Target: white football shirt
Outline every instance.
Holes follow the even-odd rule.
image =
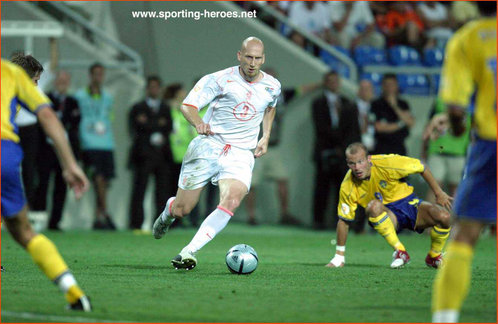
[[[280,81],[263,72],[263,78],[257,82],[248,82],[240,75],[239,67],[236,66],[207,75],[200,79],[184,100],[183,104],[201,109],[207,106],[207,111],[203,118],[204,122],[209,124],[215,135],[209,136],[223,144],[227,144],[244,149],[253,149],[257,146],[258,136],[266,107],[276,107],[278,97],[281,91]]]

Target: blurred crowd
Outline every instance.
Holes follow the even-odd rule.
[[[413,47],[421,51],[425,48],[442,47],[455,31],[466,22],[479,16],[478,7],[471,1],[346,1],[267,1],[266,4],[287,17],[291,21],[289,25],[282,23],[272,15],[267,14],[252,2],[238,2],[241,6],[249,10],[255,9],[259,11],[258,17],[270,26],[278,30],[281,34],[290,39],[300,47],[316,54],[317,49],[303,36],[301,30],[318,37],[333,46],[338,46],[350,51],[360,45],[367,45],[379,48],[383,48],[398,45],[405,45]]]

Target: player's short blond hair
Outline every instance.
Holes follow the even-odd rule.
[[[349,145],[348,146],[345,151],[347,155],[348,154],[355,154],[359,152],[360,150],[365,152],[365,155],[368,155],[368,150],[364,144],[360,142],[356,142]]]

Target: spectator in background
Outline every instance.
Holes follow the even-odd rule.
[[[347,49],[353,49],[359,45],[367,45],[379,48],[384,48],[385,44],[385,39],[383,35],[375,30],[375,21],[371,10],[367,1],[357,1],[353,2],[337,1],[330,1],[328,3],[333,29],[332,33],[337,40],[339,45]]]
[[[315,131],[315,145],[313,157],[316,167],[315,183],[313,209],[313,228],[321,230],[326,228],[324,219],[331,187],[334,186],[337,190],[337,196],[339,192],[339,188],[347,168],[344,153],[346,147],[353,142],[360,141],[360,131],[358,119],[358,108],[350,101],[339,94],[340,84],[340,78],[337,72],[332,71],[325,74],[324,79],[324,93],[313,101],[312,106],[312,115]],[[334,225],[337,219],[337,214],[334,210]]]
[[[436,1],[423,1],[417,5],[417,11],[423,22],[426,29],[425,33],[428,40],[425,47],[436,47],[444,48],[444,46],[453,33],[452,29],[450,27],[450,18],[446,6]]]
[[[76,92],[75,96],[81,111],[80,134],[80,140],[84,165],[89,176],[93,180],[96,197],[96,205],[94,229],[104,229],[115,230],[116,228],[107,210],[107,194],[111,179],[115,176],[114,169],[114,140],[112,128],[112,109],[113,99],[111,95],[103,89],[105,70],[104,66],[99,63],[95,63],[89,69],[90,84],[86,87],[81,89]]]
[[[40,212],[46,211],[47,203],[47,195],[51,174],[54,173],[54,185],[52,195],[52,208],[48,228],[52,230],[60,230],[59,223],[62,217],[67,191],[67,187],[62,174],[62,169],[53,146],[52,140],[48,137],[44,136],[40,142],[40,149],[37,157],[38,173],[39,182],[36,191],[33,207],[33,211]],[[65,130],[75,156],[79,158],[79,141],[78,137],[80,118],[80,111],[77,100],[72,96],[68,94],[71,82],[71,77],[69,73],[65,71],[60,71],[57,74],[54,84],[54,90],[48,93],[49,98],[53,104],[53,109],[56,115],[59,119]]]
[[[326,5],[321,2],[305,1],[297,1],[290,4],[289,17],[291,23],[316,36],[329,41],[331,38],[330,30],[331,26],[331,21]]]
[[[366,146],[369,151],[373,150],[375,143],[374,139],[375,129],[373,123],[371,123],[369,119],[371,106],[374,96],[374,91],[372,81],[364,79],[360,80],[358,90],[357,96],[356,103],[358,110],[359,124],[361,133],[362,143]]]
[[[286,103],[299,96],[307,94],[319,88],[322,83],[315,83],[292,88],[282,89],[278,102],[282,105],[277,109],[273,124],[271,134],[268,146],[271,148],[266,155],[256,161],[253,171],[252,183],[250,191],[247,197],[246,204],[248,215],[248,223],[251,225],[257,225],[256,212],[256,189],[260,186],[264,179],[268,179],[277,182],[280,207],[280,224],[287,225],[301,225],[300,221],[290,214],[288,206],[289,197],[288,179],[288,175],[279,145],[281,136],[281,125],[286,108]],[[279,77],[273,68],[268,68],[264,71],[275,78]]]
[[[386,35],[389,46],[396,45],[405,45],[414,47],[419,49],[422,48],[425,42],[423,35],[424,26],[422,21],[410,4],[402,1],[397,1],[388,4],[388,10],[384,17],[378,19],[380,29]]]
[[[382,96],[371,103],[371,115],[370,119],[374,122],[375,132],[375,154],[393,154],[406,155],[406,150],[404,140],[408,137],[410,128],[414,125],[415,121],[407,102],[399,98],[399,91],[398,82],[394,74],[385,74],[382,81]]]
[[[313,49],[308,49],[308,46],[306,40],[302,34],[295,30],[290,33],[289,39],[295,44],[299,47],[303,49],[311,52],[312,50]]]
[[[448,188],[447,192],[454,198],[458,185],[462,179],[467,149],[470,142],[471,117],[467,115],[465,131],[461,135],[456,136],[450,132],[446,132],[445,134],[436,136],[427,132],[430,130],[430,122],[435,115],[446,112],[446,106],[440,98],[436,98],[432,109],[429,116],[429,120],[424,133],[421,157],[422,161],[426,161],[432,171],[434,177],[443,189],[446,182],[448,184]],[[426,200],[430,202],[435,202],[435,197],[431,190],[427,195]]]
[[[190,124],[181,112],[181,107],[187,93],[182,84],[178,83],[174,83],[167,86],[164,93],[163,100],[168,103],[171,108],[170,111],[172,122],[172,129],[169,135],[169,140],[173,159],[171,180],[168,192],[169,191],[170,195],[174,195],[178,184],[177,180],[180,174],[183,158],[192,139],[196,137],[197,135],[196,129]],[[194,208],[190,214],[190,219],[193,225],[196,226],[198,222],[198,208]],[[206,109],[200,111],[200,116],[204,116]],[[176,225],[181,224],[179,219]]]
[[[168,193],[168,181],[173,176],[171,171],[172,161],[171,150],[169,140],[169,135],[172,129],[172,123],[169,106],[161,100],[161,79],[157,76],[148,76],[147,81],[145,98],[133,106],[129,112],[128,121],[129,132],[132,138],[132,145],[129,156],[129,166],[133,172],[133,187],[130,200],[130,212],[129,225],[130,229],[140,232],[144,218],[144,199],[150,175],[154,178],[155,188],[155,214],[160,213],[164,207]]]

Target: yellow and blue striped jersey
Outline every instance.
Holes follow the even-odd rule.
[[[413,193],[414,188],[403,179],[411,174],[424,172],[424,166],[419,159],[393,154],[388,155],[371,155],[371,162],[370,177],[364,180],[360,180],[354,177],[351,170],[348,171],[341,185],[340,190],[338,209],[338,216],[345,220],[354,220],[356,211],[358,204],[365,208],[369,202],[374,199],[381,200],[384,205],[397,201],[406,197]]]
[[[8,61],[1,60],[1,139],[15,142],[19,142],[19,137],[17,134],[17,126],[14,121],[15,116],[18,110],[19,105],[23,106],[35,113],[42,108],[50,105],[50,101],[35,85],[22,68]]]
[[[497,131],[496,108],[496,55],[497,51],[496,32],[497,26],[496,17],[480,19],[470,22],[457,31],[448,43],[442,73],[441,85],[439,90],[442,100],[446,103],[468,108],[472,116],[475,130],[481,139],[496,141]]]

